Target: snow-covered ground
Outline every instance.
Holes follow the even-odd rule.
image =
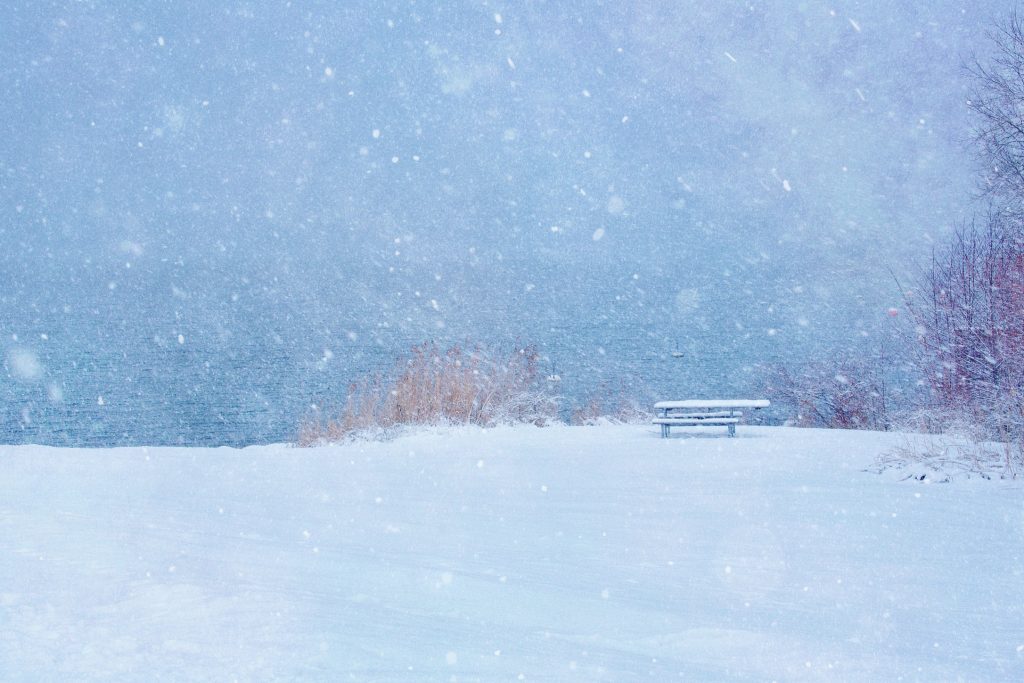
[[[977,479],[932,485],[866,472],[877,453],[900,443],[901,437],[875,433],[740,427],[738,439],[684,430],[665,441],[649,426],[430,430],[393,440],[307,450],[278,446],[241,449],[145,448],[102,450],[0,447],[0,678],[5,681],[162,680],[562,681],[687,680],[1024,680],[1024,490],[1017,484]]]

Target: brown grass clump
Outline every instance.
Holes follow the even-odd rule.
[[[459,344],[443,349],[432,343],[413,347],[407,357],[399,361],[387,379],[376,376],[349,385],[344,407],[338,417],[308,420],[299,427],[298,444],[304,446],[340,441],[356,433],[388,430],[407,425],[467,424],[486,426],[527,423],[542,425],[553,419],[556,409],[554,398],[540,390],[537,351],[532,347],[518,348],[507,354],[492,353],[477,347],[470,351]]]

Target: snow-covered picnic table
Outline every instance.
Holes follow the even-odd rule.
[[[657,414],[652,423],[661,425],[661,437],[668,438],[671,426],[727,426],[729,437],[735,436],[735,428],[743,414],[742,409],[760,409],[769,407],[771,401],[764,399],[729,399],[725,400],[686,400],[657,402],[654,406]]]

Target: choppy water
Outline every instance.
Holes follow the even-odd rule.
[[[132,329],[88,331],[92,328],[50,326],[8,338],[4,347],[6,373],[0,382],[0,443],[36,443],[80,446],[147,445],[244,445],[294,440],[298,425],[314,404],[330,409],[342,404],[348,384],[370,373],[387,373],[401,354],[423,339],[366,337],[326,345],[309,341],[287,341],[273,335],[248,337],[242,342],[217,338],[155,338]],[[646,401],[659,397],[696,397],[749,392],[756,379],[750,368],[763,356],[748,345],[718,346],[710,340],[676,343],[662,334],[643,330],[596,327],[548,330],[538,345],[541,355],[540,370],[551,391],[561,396],[564,413],[594,395],[624,394]],[[496,342],[510,349],[514,341]]]

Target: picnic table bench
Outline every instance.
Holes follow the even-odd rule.
[[[735,429],[743,414],[742,409],[759,409],[769,407],[771,401],[763,399],[736,399],[732,400],[698,400],[660,401],[654,405],[657,415],[652,422],[661,426],[661,437],[668,438],[672,426],[727,426],[729,437],[735,437]]]

